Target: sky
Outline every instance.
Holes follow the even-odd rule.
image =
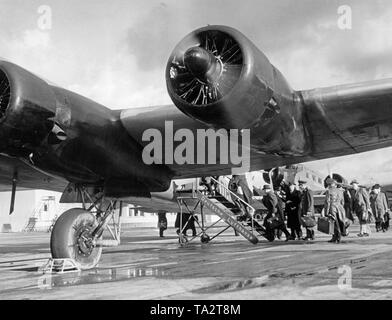
[[[112,1],[40,0],[0,0],[0,9],[3,14],[0,20],[0,57],[16,63],[58,85],[86,96],[113,109],[171,103],[166,90],[164,70],[169,56],[175,45],[187,34],[197,28],[210,24],[222,24],[237,28],[259,47],[283,74],[294,89],[305,89],[392,77],[392,2],[388,0],[240,0],[184,0],[180,1],[164,0],[116,0]],[[326,172],[328,166],[346,173],[350,177],[362,175],[365,167],[368,173],[374,168],[392,167],[389,161],[392,155],[392,148],[365,154],[323,161],[309,164],[311,168]],[[338,26],[338,8],[342,5],[349,5],[352,10],[352,30],[341,30]],[[49,29],[42,29],[42,5],[51,10],[51,25]]]

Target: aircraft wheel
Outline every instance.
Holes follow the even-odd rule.
[[[254,215],[254,219],[257,220],[262,220],[262,214],[258,213]]]
[[[202,234],[204,235],[201,235],[200,239],[203,244],[204,242],[204,244],[209,242],[210,241],[210,237],[206,234]]]
[[[65,211],[59,218],[58,218],[53,228],[50,241],[52,257],[55,258],[70,258],[75,260],[75,261],[82,270],[93,268],[97,264],[100,259],[102,251],[102,247],[97,247],[92,244],[91,233],[97,226],[97,222],[94,215],[82,209],[76,208]]]

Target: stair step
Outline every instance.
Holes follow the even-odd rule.
[[[249,241],[254,244],[258,243],[258,238],[240,222],[233,216],[234,212],[233,213],[234,208],[231,210],[222,204],[221,201],[227,201],[227,199],[223,197],[209,197],[204,195],[200,192],[196,192],[198,198],[210,209],[216,214],[224,221],[230,226],[234,228],[237,232],[243,236]],[[219,206],[218,203],[223,205],[221,206]]]

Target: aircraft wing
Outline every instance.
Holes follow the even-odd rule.
[[[387,79],[356,84],[330,87],[299,92],[304,104],[305,122],[305,127],[310,137],[312,149],[311,154],[316,158],[325,158],[363,152],[387,147],[392,145],[392,79]]]
[[[13,172],[17,169],[18,175],[18,181],[17,185],[19,190],[30,189],[39,189],[50,190],[54,191],[63,192],[67,184],[66,180],[61,178],[49,175],[39,171],[18,159],[9,157],[5,155],[0,155],[0,192],[11,191],[12,185]]]
[[[160,106],[133,108],[121,110],[119,115],[122,124],[126,130],[142,147],[149,143],[142,140],[143,134],[146,130],[155,129],[163,133],[165,132],[165,122],[173,123],[173,132],[183,128],[190,129],[193,133],[198,129],[208,129],[209,127],[202,123],[193,119],[182,112],[174,105],[166,105]],[[194,177],[219,175],[219,176],[232,174],[232,165],[219,163],[219,161],[215,164],[177,164],[174,160],[172,164],[165,164],[174,174],[173,178],[180,179]],[[308,156],[300,157],[281,156],[277,154],[270,154],[251,149],[250,152],[250,171],[254,171],[312,160]],[[174,148],[180,143],[174,142]],[[197,140],[193,144],[197,146]]]

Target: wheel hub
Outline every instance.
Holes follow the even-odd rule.
[[[85,227],[83,228],[82,228],[80,232],[77,240],[78,248],[79,253],[84,256],[89,256],[93,250],[94,249],[93,240],[91,236],[91,233],[89,228]]]

